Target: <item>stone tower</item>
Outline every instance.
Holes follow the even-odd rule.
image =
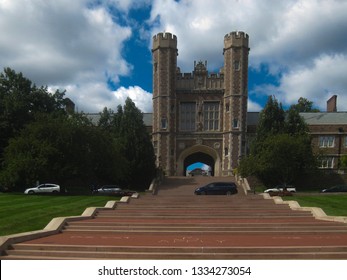
[[[211,167],[211,174],[218,176],[227,176],[232,174],[232,169],[237,167],[239,159],[245,153],[245,146],[247,106],[248,60],[249,49],[248,44],[248,35],[242,32],[233,32],[224,36],[224,66],[219,73],[209,73],[207,69],[207,61],[194,62],[194,70],[190,73],[181,73],[177,65],[177,39],[175,35],[168,33],[160,33],[154,36],[152,49],[153,61],[153,115],[152,138],[157,160],[157,166],[161,167],[167,175],[186,175],[186,168],[194,162],[201,162]]]
[[[174,175],[175,163],[175,142],[176,120],[175,108],[176,98],[176,86],[177,50],[177,40],[176,36],[169,33],[160,33],[153,37],[153,46],[152,50],[153,60],[153,127],[153,143],[157,156],[157,166],[163,167],[169,175]]]
[[[248,80],[248,65],[249,43],[249,36],[243,32],[232,32],[224,36],[224,110],[223,143],[223,149],[224,153],[223,166],[223,171],[229,171],[236,167],[241,156],[245,154],[245,150],[247,122]]]

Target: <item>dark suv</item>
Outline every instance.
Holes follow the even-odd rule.
[[[228,195],[237,194],[238,192],[236,184],[232,182],[214,182],[201,187],[197,188],[194,193],[197,195]]]

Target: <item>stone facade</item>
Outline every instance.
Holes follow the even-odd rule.
[[[198,160],[212,167],[212,174],[219,176],[227,176],[232,174],[233,168],[237,167],[239,159],[246,151],[248,84],[248,64],[249,42],[248,35],[243,32],[232,32],[224,36],[224,65],[219,73],[207,73],[207,62],[200,61],[194,64],[194,69],[192,73],[181,73],[177,65],[177,37],[169,33],[159,33],[153,37],[153,108],[152,131],[153,143],[157,158],[157,165],[164,169],[167,175],[185,175],[186,167]]]

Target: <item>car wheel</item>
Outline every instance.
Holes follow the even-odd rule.
[[[53,191],[51,192],[53,193],[57,193],[59,192],[55,190]]]
[[[206,195],[206,193],[207,192],[203,191],[202,190],[201,195]]]
[[[33,194],[36,193],[32,190],[31,190],[27,193],[29,194]]]
[[[231,191],[227,191],[226,194],[227,195],[231,195],[232,194]]]

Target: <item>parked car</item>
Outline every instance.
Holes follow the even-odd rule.
[[[49,183],[44,183],[46,184],[41,184],[35,187],[26,189],[24,192],[26,194],[32,194],[49,193],[55,193],[66,192],[66,190],[60,187],[60,185]]]
[[[285,187],[283,186],[277,186],[273,188],[266,189],[264,192],[264,193],[279,192],[283,192],[285,190],[288,192],[294,193],[296,192],[296,188],[292,186],[289,185]]]
[[[200,168],[196,168],[192,170],[189,173],[188,172],[189,176],[207,176],[207,174],[206,170],[204,170]]]
[[[123,190],[117,185],[105,185],[97,189],[96,190],[95,192],[99,194],[117,194]]]
[[[197,195],[228,195],[237,194],[238,192],[236,184],[232,182],[214,182],[201,187],[197,188],[194,193]]]
[[[347,192],[347,185],[338,185],[328,188],[322,190],[321,192],[323,193],[338,192]]]
[[[120,186],[116,185],[105,185],[97,189],[96,190],[94,193],[101,194],[113,195],[120,196],[130,196],[135,193],[136,193],[136,191],[128,190],[123,190]]]

